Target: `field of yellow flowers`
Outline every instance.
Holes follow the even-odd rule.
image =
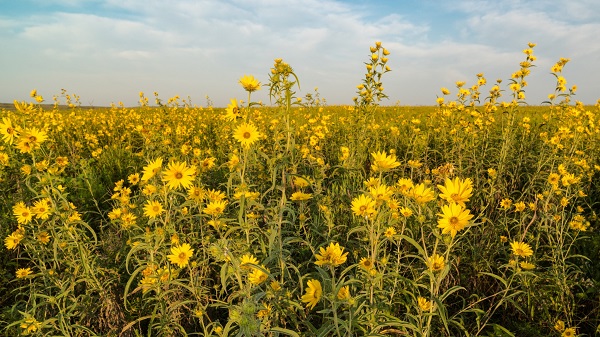
[[[371,46],[364,79],[358,85],[354,106],[327,106],[317,90],[298,98],[299,78],[290,65],[277,58],[264,85],[251,75],[240,78],[242,100],[233,97],[226,109],[195,106],[177,96],[163,102],[156,93],[152,99],[140,92],[139,107],[80,108],[78,96],[63,92],[49,107],[34,89],[31,102],[19,102],[1,111],[0,146],[1,229],[4,242],[0,266],[0,328],[6,336],[532,336],[591,336],[600,330],[600,236],[598,232],[600,205],[600,130],[596,120],[600,106],[585,106],[575,100],[576,86],[568,87],[562,71],[569,60],[562,58],[551,68],[549,100],[542,106],[530,107],[526,104],[527,77],[536,59],[532,43],[524,51],[524,60],[508,80],[488,84],[483,74],[477,74],[473,85],[457,81],[454,93],[443,87],[434,107],[381,107],[389,52],[379,42]],[[271,103],[268,107],[251,99],[256,90],[268,90]]]

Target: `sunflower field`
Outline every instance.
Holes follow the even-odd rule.
[[[378,42],[369,50],[365,76],[357,86],[353,106],[328,106],[317,90],[298,97],[300,78],[289,64],[276,58],[264,84],[249,74],[240,78],[242,100],[233,98],[227,108],[201,107],[177,96],[166,101],[140,93],[138,106],[81,107],[78,96],[64,91],[49,105],[35,89],[30,100],[1,110],[0,137],[0,233],[4,241],[0,263],[0,332],[6,336],[447,336],[592,336],[600,332],[600,220],[600,128],[596,119],[600,106],[586,106],[575,100],[577,86],[568,86],[562,70],[570,60],[562,58],[551,68],[549,98],[542,106],[526,105],[527,78],[536,60],[532,42],[523,52],[525,57],[508,80],[488,84],[483,74],[476,74],[473,85],[458,81],[453,91],[442,87],[434,107],[382,106],[389,51]],[[267,106],[251,99],[256,90],[268,90],[271,103]]]

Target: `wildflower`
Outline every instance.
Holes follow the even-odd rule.
[[[427,265],[429,269],[429,270],[434,272],[442,270],[445,266],[445,261],[444,257],[438,254],[435,254],[427,258]]]
[[[135,173],[128,176],[128,180],[131,185],[136,185],[140,180],[140,178],[139,173]]]
[[[235,129],[233,135],[234,139],[238,141],[244,148],[249,148],[252,144],[258,140],[261,135],[257,129],[253,124],[249,123],[242,123]]]
[[[35,202],[33,207],[32,210],[36,217],[43,220],[48,219],[51,213],[51,202],[49,198],[45,198]]]
[[[258,319],[265,318],[266,318],[271,314],[272,310],[272,305],[264,303],[262,304],[263,308],[264,309],[259,310],[256,315]]]
[[[414,184],[411,179],[407,178],[400,178],[396,184],[396,188],[397,187],[400,193],[404,194],[414,187]]]
[[[268,279],[268,274],[263,271],[264,268],[268,273],[268,271],[263,264],[261,269],[255,267],[249,275],[248,273],[248,281],[254,285],[259,285]]]
[[[322,294],[322,289],[320,281],[313,279],[307,281],[307,288],[305,294],[301,298],[302,302],[307,303],[307,308],[314,308],[321,298]]]
[[[535,265],[531,263],[523,261],[521,262],[520,263],[520,267],[525,270],[531,270],[535,269]]]
[[[201,187],[195,186],[191,186],[188,190],[188,199],[193,200],[197,202],[199,202],[203,199],[204,195],[204,191]]]
[[[312,198],[312,195],[308,193],[304,193],[299,191],[298,192],[294,192],[291,197],[290,200],[295,201],[304,201],[308,200]]]
[[[155,218],[164,212],[164,210],[160,202],[156,201],[151,201],[149,199],[144,207],[144,215],[152,219]]]
[[[554,329],[560,332],[563,332],[565,329],[565,323],[561,320],[557,320],[554,326]]]
[[[451,204],[442,206],[442,214],[437,214],[442,217],[438,221],[438,225],[437,227],[442,229],[442,234],[450,233],[451,237],[455,237],[457,233],[465,228],[465,227],[473,217],[473,216],[468,209],[465,209],[461,206],[457,204]]]
[[[16,277],[19,278],[23,278],[28,276],[33,273],[32,272],[31,268],[21,268],[16,271]]]
[[[42,323],[37,321],[34,317],[28,317],[24,319],[24,321],[20,324],[20,328],[24,330],[20,333],[23,335],[27,335],[31,333],[33,333],[37,331],[42,328]]]
[[[374,152],[370,154],[373,158],[373,163],[370,168],[375,172],[384,172],[392,169],[397,167],[401,164],[396,161],[396,155],[392,154],[388,156],[385,151],[380,152]]]
[[[274,280],[270,284],[270,286],[273,291],[277,291],[281,290],[281,286],[279,282]]]
[[[210,189],[212,190],[207,190],[205,194],[205,199],[209,200],[210,201],[220,201],[225,199],[226,197],[225,193],[215,190]]]
[[[500,203],[500,207],[506,210],[508,210],[512,205],[512,200],[507,198],[503,199],[502,199]]]
[[[251,254],[248,253],[248,254],[243,255],[240,261],[240,267],[244,269],[249,269],[251,268],[250,265],[258,265],[259,261]]]
[[[17,130],[13,126],[11,120],[7,118],[3,117],[2,119],[2,123],[0,123],[0,134],[1,134],[4,141],[10,145],[12,145],[14,139],[18,134]]]
[[[16,217],[19,224],[26,224],[30,222],[32,220],[33,214],[32,210],[28,207],[21,201],[16,204],[13,208],[13,213]]]
[[[514,204],[516,213],[517,212],[521,212],[525,210],[526,206],[526,204],[522,201],[519,202]]]
[[[171,162],[166,170],[163,174],[162,180],[167,183],[167,186],[173,189],[177,189],[181,186],[184,188],[188,188],[193,184],[193,180],[196,173],[196,166],[190,166],[189,168],[185,162]]]
[[[259,81],[251,75],[245,75],[241,78],[240,78],[239,82],[245,90],[249,92],[253,92],[259,90],[260,90],[260,85],[261,85]]]
[[[171,250],[171,254],[167,256],[171,262],[171,263],[176,264],[181,268],[185,267],[189,262],[189,260],[192,256],[194,251],[189,244],[185,243],[180,246],[172,247]]]
[[[397,233],[394,227],[389,226],[384,233],[385,237],[389,239],[393,237]]]
[[[28,153],[40,147],[41,143],[43,143],[48,138],[46,133],[36,128],[31,128],[29,129],[25,129],[20,136],[18,141],[17,146],[21,153]]]
[[[421,310],[425,312],[427,312],[431,310],[432,306],[432,302],[430,301],[429,301],[423,297],[419,296],[417,299],[418,305]]]
[[[369,258],[363,258],[365,257],[361,258],[358,265],[364,270],[369,271],[370,271],[374,268],[374,264],[372,260]]]
[[[226,207],[228,202],[224,200],[220,200],[222,201],[212,201],[206,205],[207,206],[203,209],[203,213],[217,217],[221,215],[224,211]]]
[[[401,214],[405,217],[410,217],[413,213],[413,212],[410,208],[406,207],[402,207],[400,210],[400,214]]]
[[[577,329],[572,327],[564,330],[561,336],[564,337],[575,337],[577,335],[576,330]]]
[[[434,193],[431,189],[426,187],[425,184],[422,183],[413,187],[409,194],[416,202],[420,204],[424,204],[434,199],[435,197]]]
[[[238,103],[236,99],[231,99],[229,104],[226,109],[226,113],[225,118],[229,121],[235,121],[236,119],[241,117],[241,112],[238,106]]]
[[[360,216],[369,217],[375,215],[376,213],[375,207],[376,203],[371,197],[363,194],[363,195],[353,199],[352,204],[352,210],[356,216]]]
[[[369,188],[369,194],[377,201],[385,201],[389,200],[393,193],[393,191],[387,186],[383,184],[381,184],[376,187],[373,187]]]
[[[349,289],[349,286],[345,285],[347,286],[342,286],[339,290],[337,294],[337,298],[342,301],[350,299],[351,297]]]
[[[453,180],[446,178],[444,186],[438,184],[437,186],[443,194],[438,195],[443,199],[449,202],[454,202],[458,204],[463,207],[465,207],[465,202],[469,201],[469,199],[472,195],[472,182],[470,178],[463,180],[457,177]]]
[[[10,250],[12,250],[16,248],[24,237],[24,230],[20,229],[18,229],[5,238],[5,247]]]
[[[143,168],[143,174],[141,180],[142,181],[147,181],[155,175],[161,170],[163,161],[162,158],[158,158],[153,161]]]
[[[339,243],[331,243],[326,249],[320,246],[320,254],[316,254],[315,257],[317,261],[315,263],[316,265],[321,266],[326,265],[324,266],[330,265],[334,267],[338,266],[346,262],[348,252],[344,253],[344,248],[340,247]]]
[[[46,233],[45,231],[37,234],[37,238],[41,243],[45,245],[46,244],[50,242],[50,236],[47,231]]]
[[[310,180],[308,177],[296,176],[295,176],[293,180],[294,187],[295,186],[299,188],[304,188],[309,186],[310,184]]]
[[[531,246],[526,243],[522,242],[513,241],[510,245],[514,255],[520,256],[523,257],[527,257],[533,255],[533,250],[532,252]]]

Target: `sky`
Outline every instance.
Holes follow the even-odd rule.
[[[240,76],[252,75],[265,84],[275,58],[281,58],[292,66],[300,81],[299,97],[314,92],[315,87],[328,105],[350,104],[365,73],[364,63],[370,58],[369,47],[379,40],[390,52],[388,64],[392,70],[381,78],[388,98],[382,105],[434,105],[441,87],[447,87],[455,95],[457,81],[466,81],[468,87],[476,83],[476,73],[483,73],[488,81],[487,92],[497,79],[503,79],[504,88],[525,57],[523,51],[529,42],[537,43],[534,53],[537,57],[526,91],[528,104],[540,104],[554,90],[556,81],[550,73],[551,66],[562,57],[571,59],[562,72],[568,86],[577,85],[576,100],[593,105],[600,96],[600,0],[501,0],[455,0],[451,1],[415,0],[161,0],[0,0],[0,102],[30,101],[29,92],[34,89],[51,103],[53,96],[61,96],[61,89],[79,96],[82,105],[102,106],[122,102],[128,106],[136,106],[140,90],[153,102],[153,91],[164,101],[176,95],[206,107],[208,96],[216,108],[226,106],[232,98],[246,99],[247,95],[239,84]],[[264,88],[251,97],[269,104],[268,90]]]

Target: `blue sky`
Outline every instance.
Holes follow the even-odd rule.
[[[540,104],[554,89],[555,81],[549,69],[561,56],[572,59],[563,71],[569,85],[578,85],[576,99],[591,105],[600,97],[599,81],[600,75],[600,2],[593,0],[556,1],[552,0],[517,1],[513,0],[398,1],[338,0],[101,0],[0,0],[0,35],[2,74],[0,78],[0,102],[29,99],[28,93],[34,88],[49,101],[63,89],[80,96],[82,104],[99,106],[121,101],[128,105],[136,105],[140,90],[150,97],[155,90],[164,101],[173,96],[190,97],[195,104],[206,105],[206,95],[218,106],[225,106],[231,98],[245,99],[246,95],[237,82],[245,74],[253,75],[265,83],[274,58],[282,58],[294,68],[301,82],[301,97],[316,87],[329,104],[352,104],[356,89],[364,75],[364,64],[370,55],[369,46],[380,40],[391,53],[388,64],[393,70],[384,76],[383,83],[390,100],[383,104],[433,105],[441,87],[447,87],[455,94],[455,81],[466,81],[468,86],[476,82],[476,73],[484,73],[489,87],[500,77],[506,85],[511,74],[518,69],[528,42],[535,42],[536,68],[533,68],[526,93],[529,104]],[[252,97],[268,102],[267,90],[261,90]]]

